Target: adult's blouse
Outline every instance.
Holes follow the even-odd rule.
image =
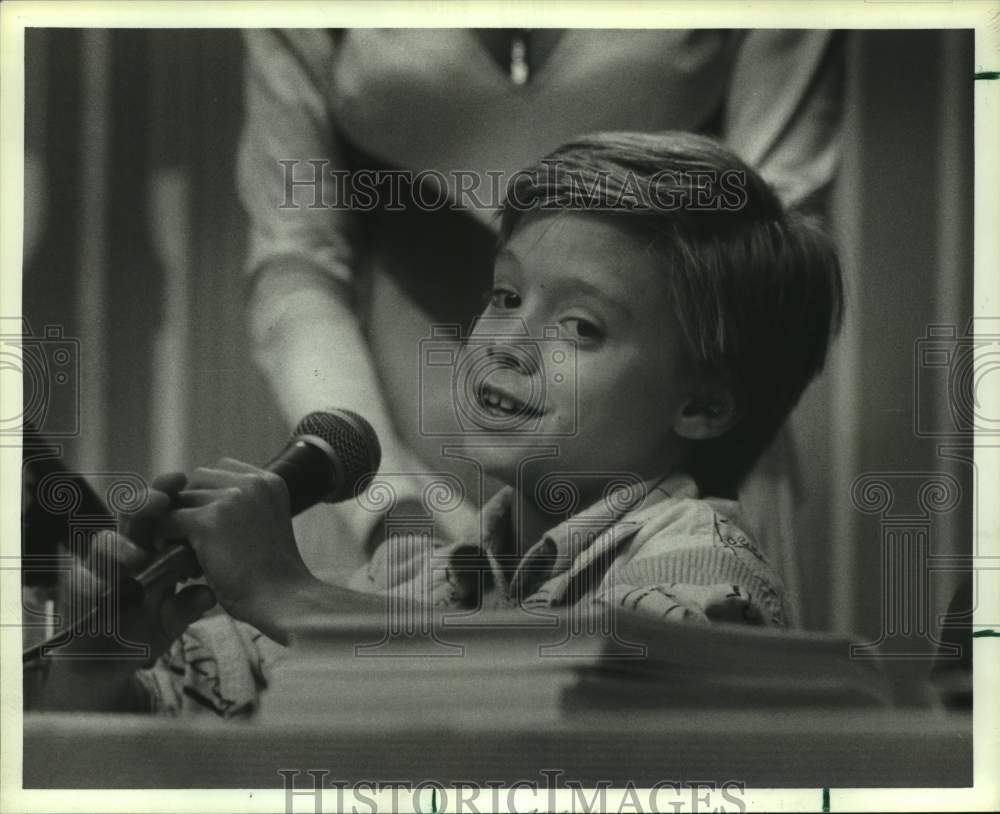
[[[252,274],[273,261],[290,258],[307,261],[340,280],[351,281],[360,250],[354,213],[331,207],[308,208],[312,191],[299,188],[294,192],[302,208],[280,208],[286,193],[283,160],[301,162],[293,168],[297,178],[310,176],[309,159],[329,160],[328,167],[351,169],[357,152],[386,166],[410,170],[436,169],[452,182],[456,171],[511,174],[577,135],[604,130],[686,130],[715,133],[777,188],[786,203],[803,203],[821,193],[832,177],[838,160],[841,61],[832,32],[807,30],[567,30],[527,84],[517,86],[489,55],[473,30],[355,29],[338,32],[316,29],[248,31],[244,34],[247,60],[246,119],[239,154],[239,190],[251,222],[248,271]],[[489,227],[493,210],[473,208],[468,215]]]

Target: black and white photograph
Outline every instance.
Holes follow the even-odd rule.
[[[3,738],[0,807],[5,811],[547,812],[997,810],[999,632],[1000,271],[1000,3],[360,2],[49,3],[23,1],[0,6],[3,195],[0,228]]]

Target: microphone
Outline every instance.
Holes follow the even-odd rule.
[[[377,472],[381,458],[381,448],[376,433],[367,420],[349,410],[334,409],[311,413],[300,421],[285,449],[264,468],[280,476],[288,488],[291,515],[296,515],[320,502],[336,503],[350,498],[363,491]],[[128,577],[104,593],[96,608],[79,621],[78,625],[92,618],[104,603],[117,596],[122,610],[141,605],[150,589],[200,576],[201,570],[193,551],[182,541],[173,544],[155,561],[135,577]],[[63,630],[50,639],[23,651],[23,662],[31,661],[64,641],[71,631]]]
[[[328,412],[319,411],[309,414],[298,423],[286,448],[264,468],[278,475],[286,482],[290,501],[290,514],[294,516],[320,502],[337,503],[363,492],[380,465],[381,448],[375,431],[363,417],[348,410],[334,409]],[[193,552],[185,543],[176,543],[136,577],[125,579],[124,591],[135,594],[136,587],[130,582],[136,582],[141,590],[133,601],[141,603],[147,588],[161,584],[169,577],[176,583],[200,575],[201,571]]]
[[[338,409],[328,412],[313,412],[299,422],[287,447],[267,465],[266,469],[282,477],[288,487],[291,510],[293,516],[320,502],[336,503],[350,498],[363,491],[377,471],[381,461],[381,447],[374,429],[363,417],[347,410]]]

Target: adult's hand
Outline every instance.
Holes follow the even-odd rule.
[[[85,561],[73,561],[71,578],[64,582],[73,595],[64,597],[63,606],[69,610],[66,639],[54,649],[27,665],[24,673],[26,708],[48,709],[132,710],[144,708],[144,699],[139,697],[132,676],[136,669],[150,665],[184,630],[217,603],[213,593],[206,585],[191,585],[177,592],[172,582],[148,587],[139,606],[125,603],[121,592],[111,590],[142,571],[166,546],[159,526],[184,481],[184,475],[169,475],[154,479],[145,504],[136,514],[123,518],[118,530],[98,533]],[[87,624],[73,613],[96,611],[97,625]]]
[[[117,534],[100,535],[91,549],[89,568],[91,573],[127,576],[137,576],[175,543],[164,533],[164,521],[186,482],[184,473],[168,473],[153,479],[147,500],[137,513],[122,517]],[[151,650],[151,658],[157,658],[194,621],[216,604],[215,596],[207,585],[190,585],[176,592],[174,583],[168,580],[146,588],[142,614],[131,614],[124,620]],[[110,581],[104,578],[93,587],[98,588]]]

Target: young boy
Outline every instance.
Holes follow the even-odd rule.
[[[711,139],[681,133],[590,136],[560,148],[512,183],[504,206],[491,300],[469,339],[465,369],[477,371],[456,388],[457,409],[473,420],[467,452],[485,472],[509,484],[483,508],[480,529],[463,539],[422,544],[409,537],[389,537],[346,590],[319,581],[305,567],[294,543],[283,483],[255,467],[229,460],[195,472],[179,495],[183,507],[162,517],[161,534],[189,539],[220,604],[229,612],[193,624],[153,668],[139,673],[139,684],[157,710],[207,705],[226,716],[251,709],[279,648],[259,634],[285,642],[289,627],[306,613],[386,608],[384,595],[445,608],[622,606],[669,620],[720,620],[785,625],[785,598],[780,581],[742,525],[734,491],[823,364],[829,339],[839,320],[842,297],[839,265],[830,243],[803,220],[784,211],[777,197],[754,171]]]
[[[466,539],[436,550],[432,570],[419,566],[427,555],[419,544],[391,541],[380,547],[367,570],[351,583],[357,590],[393,591],[444,606],[566,606],[599,599],[665,618],[747,620],[783,626],[786,618],[782,585],[740,523],[738,506],[727,499],[773,437],[809,382],[820,369],[842,304],[839,266],[830,244],[805,223],[784,212],[776,196],[753,171],[709,138],[675,134],[603,134],[564,146],[518,177],[507,193],[490,303],[473,330],[466,353],[479,356],[457,368],[476,371],[456,391],[460,411],[478,425],[468,449],[487,473],[508,484],[482,511],[481,546],[470,550]],[[541,362],[561,340],[573,346],[573,365]],[[553,387],[553,369],[574,381]],[[561,490],[562,503],[544,500],[555,489]],[[557,447],[547,458],[532,450]]]

